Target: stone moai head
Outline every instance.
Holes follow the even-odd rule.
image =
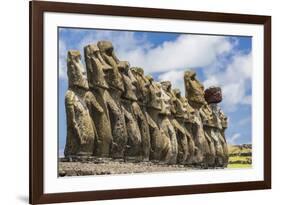
[[[220,103],[222,100],[222,92],[220,87],[210,87],[206,89],[204,93],[204,97],[205,99],[208,103],[209,104],[216,103]]]
[[[119,72],[119,68],[128,66],[128,62],[123,61],[119,61],[115,54],[113,45],[112,44],[110,41],[99,41],[97,44],[98,47],[101,53],[101,55],[105,62],[112,67],[112,70],[108,71],[110,72],[105,73],[106,75],[105,79],[110,86],[124,92],[124,85],[123,83],[121,74]]]
[[[175,115],[181,117],[186,118],[188,117],[187,113],[187,109],[186,108],[181,100],[182,96],[181,95],[181,91],[177,88],[175,89],[172,90],[172,91],[176,99],[175,100],[174,105],[175,111]]]
[[[170,96],[166,93],[168,92],[164,90],[161,84],[162,83],[157,83],[157,85],[161,91],[161,102],[162,106],[161,107],[161,111],[160,113],[164,115],[171,115],[172,105],[173,107],[172,103],[171,96]]]
[[[144,71],[142,68],[136,67],[132,67],[130,70],[136,81],[134,83],[136,87],[136,95],[140,104],[142,104],[146,105],[149,103],[150,99],[150,83],[148,79],[144,76]]]
[[[84,89],[89,89],[88,82],[86,76],[84,75],[84,71],[83,66],[81,62],[81,55],[79,51],[75,50],[70,50],[68,51],[67,60],[67,73],[69,85],[69,88],[74,88],[76,87]]]
[[[124,83],[124,91],[122,95],[123,98],[133,101],[137,101],[136,90],[136,79],[131,76],[133,75],[130,75],[130,71],[131,72],[129,68],[129,64],[126,65],[128,66],[120,67],[119,70],[122,75]]]
[[[221,125],[223,129],[226,129],[228,126],[228,119],[226,115],[225,115],[221,109],[219,111],[219,117],[221,121]]]
[[[106,89],[110,88],[109,87],[105,79],[105,74],[108,70],[112,69],[109,65],[105,63],[101,56],[100,51],[97,45],[95,44],[91,44],[84,47],[84,52],[86,64],[88,79],[90,88],[100,87]]]
[[[186,93],[186,97],[191,105],[195,108],[197,109],[201,108],[204,104],[205,103],[204,94],[204,87],[196,78],[196,73],[192,71],[186,71],[184,74],[184,78]]]
[[[161,85],[160,85],[156,83],[151,75],[147,75],[146,78],[149,83],[148,85],[149,91],[149,100],[147,106],[155,109],[160,111],[162,108],[162,98]]]
[[[169,105],[170,103],[171,113],[174,114],[176,113],[175,102],[176,99],[174,93],[172,91],[172,85],[170,81],[162,81],[160,82],[162,87],[162,88],[170,98]]]

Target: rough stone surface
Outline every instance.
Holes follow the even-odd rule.
[[[220,87],[211,87],[205,90],[205,92],[204,97],[206,101],[210,104],[211,103],[220,103],[222,100],[222,92]]]
[[[61,159],[59,169],[59,176],[85,175],[96,174],[116,174],[161,171],[186,170],[196,167],[203,168],[226,167],[228,163],[228,151],[225,132],[228,126],[227,117],[217,104],[222,101],[222,93],[220,87],[212,87],[205,89],[196,77],[196,72],[186,71],[184,75],[185,95],[183,96],[178,88],[173,88],[170,81],[156,82],[151,75],[146,75],[141,67],[130,67],[129,62],[119,60],[114,51],[112,43],[108,41],[100,41],[95,44],[91,44],[84,47],[84,55],[87,74],[87,78],[83,73],[83,67],[79,51],[72,50],[68,51],[67,61],[69,88],[65,97],[65,106],[67,118],[67,139],[64,153],[66,158]]]

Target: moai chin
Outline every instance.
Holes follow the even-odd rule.
[[[68,51],[67,62],[67,72],[69,84],[68,90],[65,96],[65,105],[67,120],[67,136],[64,154],[66,157],[73,156],[81,156],[85,155],[88,156],[93,155],[94,149],[94,144],[96,136],[96,132],[94,124],[90,116],[89,110],[86,104],[86,100],[88,91],[88,86],[86,78],[83,75],[83,70],[81,62],[81,58],[80,51],[72,50]]]

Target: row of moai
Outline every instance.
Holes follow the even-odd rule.
[[[83,71],[80,52],[75,50],[68,51],[67,62],[67,71],[69,87],[65,97],[65,103],[67,119],[67,139],[64,153],[65,157],[84,156],[96,156],[102,158],[109,158],[142,161],[151,161],[170,164],[179,164],[206,167],[227,167],[228,159],[227,143],[225,137],[225,130],[227,126],[227,118],[217,104],[222,100],[221,89],[217,87],[212,87],[204,91],[204,87],[196,78],[196,73],[189,71],[184,72],[185,98],[178,89],[173,89],[170,81],[156,82],[151,75],[145,76],[142,68],[136,67],[131,67],[127,61],[120,61],[116,56],[111,41],[100,41],[96,44],[91,44],[84,47],[84,53],[87,75]]]

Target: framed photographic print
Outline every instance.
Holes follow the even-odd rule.
[[[266,16],[157,9],[69,3],[30,1],[30,204],[36,204],[128,198],[263,189],[271,189],[271,16]]]

